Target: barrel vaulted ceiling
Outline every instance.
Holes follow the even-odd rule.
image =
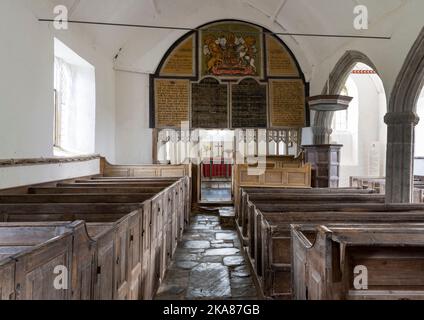
[[[339,34],[347,34],[391,36],[401,18],[399,14],[404,6],[413,0],[27,0],[37,18],[52,18],[54,5],[63,4],[69,8],[70,20],[80,20],[106,22],[195,28],[210,21],[225,19],[238,19],[256,23],[275,32]],[[116,62],[116,67],[143,72],[153,72],[163,55],[172,43],[182,35],[183,31],[110,27],[82,25],[74,28],[81,28],[89,37],[95,46],[101,48],[108,57],[113,58],[122,47],[121,53]],[[317,38],[293,36],[282,36],[284,40],[294,52],[303,66],[313,66],[318,64],[338,49],[355,40],[343,38]],[[360,4],[367,5],[369,12],[369,30],[362,32],[353,29],[353,8]]]

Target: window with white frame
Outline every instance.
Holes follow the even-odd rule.
[[[333,120],[332,128],[336,131],[348,131],[349,129],[349,109],[335,112]],[[348,91],[346,87],[346,86],[342,89],[341,95],[348,95]]]
[[[55,39],[54,80],[54,154],[60,156],[76,154],[87,154],[94,153],[95,149],[95,71],[94,67],[57,39]]]

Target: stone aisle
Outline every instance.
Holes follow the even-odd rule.
[[[223,299],[250,300],[257,299],[257,292],[244,258],[241,252],[241,246],[236,230],[224,230],[220,223],[220,219],[218,215],[195,214],[192,218],[191,225],[184,235],[183,240],[179,245],[172,265],[159,289],[156,300],[204,300]]]

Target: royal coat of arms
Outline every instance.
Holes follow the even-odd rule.
[[[251,27],[241,24],[222,24],[213,26],[208,30],[203,30],[202,35],[202,76],[212,75],[210,76],[226,77],[261,76],[262,43],[260,33]]]

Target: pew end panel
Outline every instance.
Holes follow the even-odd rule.
[[[67,286],[62,289],[55,288],[56,277],[55,268],[59,266],[65,267],[67,271],[72,270],[72,254],[73,238],[71,232],[67,232],[59,237],[44,243],[29,252],[22,253],[14,257],[16,261],[15,280],[16,300],[67,300],[71,299],[71,293]]]
[[[15,300],[15,261],[9,257],[4,259],[0,259],[0,300]]]
[[[311,300],[406,300],[413,299],[424,300],[424,228],[424,224],[400,224],[396,226],[388,224],[338,225],[326,227],[315,227],[317,235],[315,242],[311,243],[305,234],[313,230],[312,226],[292,226],[293,248],[296,252],[293,256],[293,269],[294,297],[298,299]],[[364,277],[357,283],[358,274]],[[365,286],[358,289],[358,283]]]

